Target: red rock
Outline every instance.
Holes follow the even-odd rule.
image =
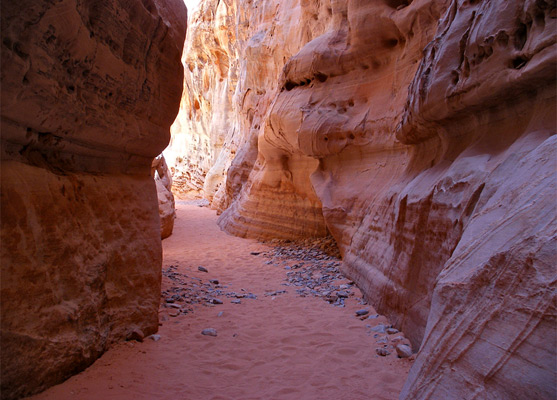
[[[2,2],[1,137],[2,146],[1,181],[1,297],[2,399],[16,398],[34,393],[59,382],[89,365],[115,341],[122,340],[135,329],[147,335],[157,332],[161,271],[161,249],[155,185],[149,174],[151,160],[162,151],[169,139],[169,128],[178,110],[182,75],[180,57],[185,31],[186,11],[182,3],[158,0],[134,1],[23,1]]]
[[[204,63],[191,63],[192,77],[200,77],[189,91],[193,126],[208,118],[202,108],[222,93],[235,93],[222,120],[206,124],[207,146],[230,165],[225,181],[211,200],[222,213],[220,227],[235,235],[263,238],[313,236],[332,232],[342,251],[344,272],[359,285],[368,300],[420,349],[401,398],[465,398],[473,395],[489,398],[555,398],[556,380],[554,262],[556,258],[555,159],[556,106],[555,101],[556,33],[554,5],[544,1],[492,1],[335,2],[330,6],[322,2],[260,1],[256,7],[239,7],[237,2],[220,3],[217,19],[212,11],[217,1],[206,0],[198,18],[209,38],[227,38],[231,41],[212,40],[208,58],[198,45],[191,47],[190,61],[198,50]],[[220,23],[230,16],[238,21],[233,32]],[[218,56],[226,53],[228,70],[222,75]]]

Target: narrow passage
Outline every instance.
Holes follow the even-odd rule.
[[[372,307],[363,303],[359,290],[336,272],[339,260],[315,249],[311,250],[288,244],[266,244],[230,236],[218,229],[214,211],[190,202],[178,201],[174,234],[164,241],[163,277],[160,316],[161,325],[158,334],[141,342],[132,341],[116,345],[87,370],[31,399],[173,399],[211,400],[310,399],[397,399],[412,361],[398,358],[392,346],[408,342],[401,333],[385,330],[389,325],[384,317],[376,315]],[[387,348],[391,355],[378,356],[376,348]],[[201,334],[204,329],[213,329],[217,336]],[[369,310],[368,315],[356,316],[356,310]]]

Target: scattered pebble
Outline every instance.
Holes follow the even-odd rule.
[[[202,266],[198,266],[198,270],[202,272],[208,273],[208,270]]]
[[[217,314],[217,317],[222,317],[224,313],[225,312],[221,311]]]
[[[267,292],[263,295],[266,296],[275,296],[281,294],[286,293],[286,290],[281,290],[279,291],[275,291]]]
[[[386,333],[386,326],[381,324],[372,328],[371,331],[381,333]]]
[[[391,354],[386,348],[376,348],[375,351],[379,356],[387,356]]]
[[[161,338],[162,337],[158,334],[155,334],[148,336],[148,338],[156,342],[160,340]]]
[[[211,279],[213,280],[209,280],[209,282],[215,285],[218,285],[219,283],[219,281],[215,279]]]
[[[217,333],[216,329],[212,328],[205,328],[207,329],[203,329],[201,333],[202,335],[211,336],[217,336]]]
[[[134,341],[143,342],[144,336],[143,332],[138,328],[136,328],[129,332],[126,338],[126,340],[130,341]]]
[[[363,316],[368,314],[369,312],[369,310],[367,309],[359,309],[361,310],[357,310],[356,313],[357,316]]]
[[[399,358],[407,358],[411,356],[412,356],[412,351],[411,347],[405,344],[400,344],[396,346],[396,351]]]
[[[223,301],[217,298],[212,298],[214,299],[211,299],[210,303],[218,305],[223,304]]]
[[[393,328],[388,328],[387,330],[386,328],[386,333],[389,334],[395,334],[400,332],[397,329]]]
[[[232,300],[231,303],[236,304],[241,304],[241,300],[239,299],[234,299],[236,300]]]
[[[256,256],[262,253],[260,252],[258,252],[254,251],[249,254]]]
[[[290,241],[272,240],[271,243],[278,243],[272,250],[262,253],[264,257],[271,259],[264,263],[268,265],[280,266],[286,270],[287,279],[283,286],[295,287],[296,293],[302,297],[319,297],[337,307],[344,307],[346,298],[352,296],[352,282],[347,282],[346,278],[341,274],[339,268],[341,263],[340,254],[333,237],[310,239],[294,242]],[[269,292],[268,296],[276,296]],[[362,305],[366,302],[362,300]]]

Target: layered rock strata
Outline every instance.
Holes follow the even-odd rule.
[[[23,1],[1,3],[2,50],[1,89],[2,170],[1,181],[1,395],[3,399],[18,398],[44,389],[87,367],[115,341],[150,334],[157,330],[161,272],[160,230],[155,185],[150,175],[151,160],[168,144],[170,126],[178,110],[183,72],[180,60],[186,25],[186,10],[181,1],[146,0],[142,1],[94,1],[58,0],[41,2]]]
[[[554,204],[556,175],[555,152],[556,113],[555,94],[557,12],[554,3],[543,1],[390,1],[366,2],[353,0],[348,2],[262,1],[255,7],[239,6],[233,1],[226,2],[242,22],[228,33],[247,38],[236,46],[240,55],[235,86],[236,101],[231,103],[240,120],[227,120],[235,129],[224,136],[224,143],[239,143],[222,149],[232,157],[222,198],[212,204],[224,212],[219,221],[222,228],[236,235],[265,238],[334,235],[344,256],[344,271],[358,283],[370,301],[412,340],[414,351],[420,350],[401,398],[555,398],[555,307],[556,209]]]

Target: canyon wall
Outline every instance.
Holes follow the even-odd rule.
[[[150,175],[151,162],[169,142],[169,128],[178,110],[184,72],[180,60],[187,20],[186,9],[181,0],[93,1],[60,0],[1,2],[2,49],[1,90],[1,394],[3,399],[17,398],[34,393],[59,382],[87,367],[116,340],[137,339],[157,331],[161,273],[161,243],[155,184]]]
[[[213,165],[218,165],[220,188],[208,196],[221,214],[219,225],[234,235],[262,238],[291,238],[332,234],[343,252],[343,271],[357,283],[369,301],[410,338],[418,355],[401,397],[405,399],[454,398],[556,398],[555,263],[557,256],[556,170],[556,11],[555,2],[524,0],[482,2],[455,0],[424,1],[270,1],[247,2],[206,0],[194,23],[204,27],[217,48],[221,37],[235,38],[234,50],[227,53],[230,79],[222,74],[218,57],[204,59],[204,72],[233,94],[222,122],[204,124],[206,135],[220,137]],[[237,24],[224,26],[213,19],[225,5]],[[209,83],[203,90],[190,86],[188,98],[217,96]],[[194,54],[206,50],[207,43],[191,46],[189,71],[201,68]]]

